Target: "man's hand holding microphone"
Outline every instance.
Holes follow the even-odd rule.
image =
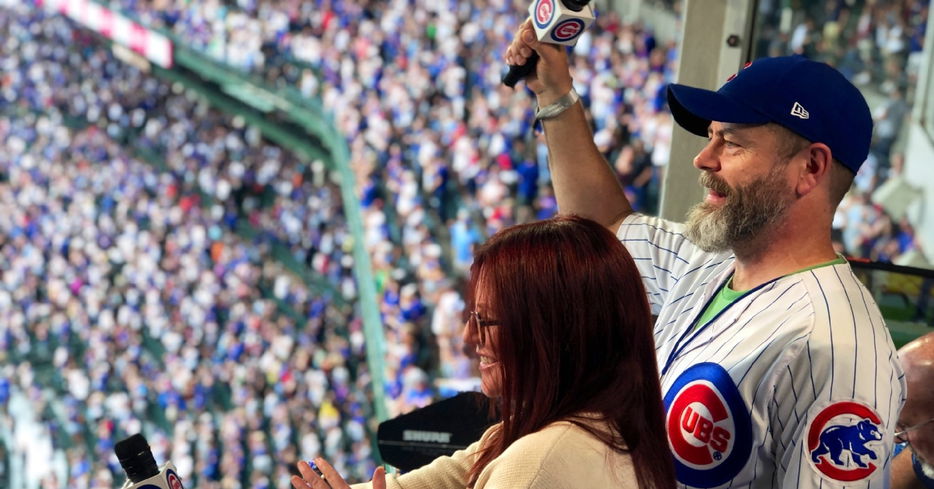
[[[520,28],[520,33],[527,28],[534,33],[534,39],[540,42],[562,46],[573,46],[584,31],[594,20],[594,14],[588,0],[536,0],[529,9],[530,18]],[[508,52],[506,58],[510,66],[502,81],[507,86],[514,87],[517,82],[535,73],[535,67],[539,54],[532,50],[523,52],[522,60],[511,61]],[[523,40],[521,36],[517,35],[515,40]]]
[[[575,44],[583,32],[594,20],[593,10],[588,4],[590,0],[536,0],[529,10],[530,16],[519,28],[504,57],[510,68],[502,80],[505,85],[512,87],[522,78],[535,94],[540,108],[536,111],[536,121],[555,117],[578,101],[578,95],[574,92],[568,65],[566,47]]]

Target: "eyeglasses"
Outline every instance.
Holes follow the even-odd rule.
[[[478,311],[470,311],[468,315],[468,322],[471,326],[480,327],[499,326],[499,320],[483,318]]]
[[[909,432],[914,431],[930,423],[934,422],[934,417],[927,420],[909,427],[905,427],[899,430],[897,425],[896,428],[897,430],[894,436],[896,443],[904,443],[908,442],[907,435]]]

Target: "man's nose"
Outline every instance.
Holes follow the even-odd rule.
[[[718,144],[715,140],[710,140],[693,159],[693,164],[697,169],[705,171],[716,171],[720,169]]]

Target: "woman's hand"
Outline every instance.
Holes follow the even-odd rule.
[[[298,468],[302,476],[292,476],[291,482],[294,489],[350,489],[350,487],[336,470],[327,461],[319,457],[314,460],[315,465],[319,468],[324,477],[319,476],[315,471],[307,462],[303,461],[298,462]],[[385,470],[382,466],[378,466],[374,472],[372,478],[372,485],[373,489],[386,489]]]
[[[525,79],[528,87],[536,94],[541,105],[548,105],[558,98],[568,93],[572,85],[565,46],[543,43],[537,40],[531,20],[527,19],[518,29],[512,42],[507,49],[504,55],[504,59],[508,65],[524,65],[533,52],[537,52],[540,58],[536,66],[536,70]]]

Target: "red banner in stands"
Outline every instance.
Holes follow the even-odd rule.
[[[156,64],[165,68],[171,68],[173,64],[173,47],[171,41],[164,35],[153,31],[131,20],[124,16],[90,0],[35,0],[36,5],[64,14],[86,27],[143,56]]]

